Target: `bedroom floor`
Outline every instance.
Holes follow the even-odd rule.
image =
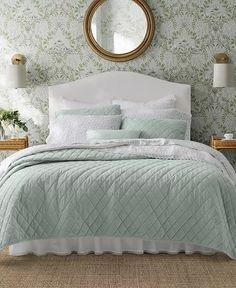
[[[179,255],[175,256],[163,255],[128,255],[118,256],[108,255],[96,256],[92,255],[82,256],[73,255],[65,257],[56,256],[38,257],[34,256],[16,257],[17,258],[8,256],[8,252],[6,248],[0,255],[0,288],[7,288],[17,287],[28,288],[56,288],[67,287],[65,288],[78,287],[92,288],[100,287],[105,288],[112,287],[130,287],[143,288],[147,287],[170,288],[198,288],[202,287],[211,288],[230,288],[236,287],[236,262],[223,255],[209,256],[196,255],[191,256]]]

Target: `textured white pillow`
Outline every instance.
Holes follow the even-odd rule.
[[[121,109],[130,109],[128,108],[137,109],[153,108],[158,109],[164,109],[175,108],[176,106],[176,100],[175,96],[167,96],[154,101],[146,102],[138,102],[128,101],[124,100],[116,99],[112,101],[112,104],[119,105],[120,105]]]
[[[176,109],[156,109],[146,108],[138,110],[129,108],[130,109],[122,109],[123,118],[133,118],[158,119],[162,120],[163,119],[170,119],[183,120],[187,121],[187,127],[186,131],[185,140],[190,140],[191,121],[192,117],[191,114],[186,114],[188,113],[181,112]]]
[[[57,118],[51,126],[50,133],[46,140],[47,144],[54,145],[68,145],[78,143],[83,143],[87,142],[86,135],[87,130],[92,129],[114,129],[116,130],[120,128],[122,117],[121,115],[107,116],[94,116],[88,115],[90,116],[72,115],[62,115],[61,117]]]

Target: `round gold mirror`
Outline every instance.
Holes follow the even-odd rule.
[[[116,0],[94,0],[86,12],[84,23],[84,32],[89,45],[97,54],[106,59],[117,62],[127,61],[135,58],[142,54],[149,46],[153,38],[155,28],[154,19],[151,9],[144,0],[124,0],[120,1]]]

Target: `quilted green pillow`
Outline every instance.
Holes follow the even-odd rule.
[[[153,119],[131,118],[125,118],[122,122],[122,129],[127,130],[139,130],[141,131],[140,138],[146,138],[144,139],[154,138],[158,138],[179,139],[185,139],[185,137],[187,126],[187,121],[183,120],[163,119],[162,120],[158,119]]]
[[[88,140],[99,140],[116,139],[134,139],[139,138],[141,131],[131,130],[101,130],[97,129],[99,130],[87,130],[87,131],[86,135]]]
[[[104,115],[102,116],[111,115],[119,115],[121,114],[121,110],[119,105],[109,105],[109,106],[90,108],[71,109],[67,109],[58,111],[56,114],[57,117],[63,115]]]

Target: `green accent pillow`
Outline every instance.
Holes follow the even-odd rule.
[[[141,131],[140,138],[147,138],[145,139],[154,138],[158,138],[179,139],[185,139],[185,137],[187,126],[187,121],[181,120],[165,119],[159,120],[161,119],[153,119],[131,118],[125,118],[122,122],[122,129],[127,130],[137,130]]]
[[[119,115],[121,114],[121,110],[119,105],[111,105],[107,106],[91,108],[71,109],[69,109],[61,110],[56,113],[56,117],[63,115],[104,115]]]
[[[87,131],[86,135],[88,140],[100,140],[117,139],[134,139],[139,138],[141,131],[133,130],[87,130]]]

